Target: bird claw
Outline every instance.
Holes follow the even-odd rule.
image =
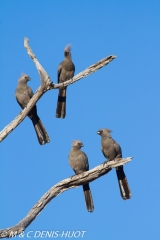
[[[115,161],[118,161],[122,159],[122,157],[118,156],[115,158]]]
[[[77,175],[78,174],[75,174],[70,177],[71,179]]]
[[[105,161],[104,163],[103,161],[103,167],[107,162],[109,161]]]
[[[83,177],[85,172],[80,173],[82,174]]]

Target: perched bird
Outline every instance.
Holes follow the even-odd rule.
[[[82,150],[81,152],[81,147],[83,147],[84,146],[82,142],[78,140],[74,140],[76,141],[73,141],[71,150],[69,156],[69,163],[72,168],[76,174],[80,174],[81,173],[89,170],[89,165],[87,156]],[[84,185],[83,184],[83,188],[86,205],[87,209],[89,212],[93,212],[94,208],[94,205],[91,192],[89,185],[89,183],[88,183]]]
[[[101,140],[101,149],[106,159],[107,157],[108,161],[110,161],[116,158],[122,158],[122,151],[120,145],[114,140],[112,138],[110,134],[112,131],[108,129],[103,128],[96,132],[102,137]],[[116,172],[118,180],[120,191],[121,195],[124,200],[132,198],[131,197],[131,193],[126,176],[123,169],[123,166],[120,166],[116,168]]]
[[[64,50],[64,55],[65,57],[64,61],[59,64],[58,69],[58,83],[61,83],[66,81],[74,77],[75,67],[72,61],[71,56],[71,46],[69,45],[67,45]],[[66,93],[67,87],[61,87],[59,90],[58,100],[57,102],[56,117],[59,118],[65,118],[66,114]]]
[[[32,97],[33,96],[33,92],[31,88],[27,85],[27,83],[31,78],[26,74],[24,74],[19,78],[17,88],[15,94],[17,102],[18,102],[22,109],[26,107],[29,101]],[[35,129],[38,139],[39,143],[42,145],[43,145],[50,142],[49,136],[48,135],[38,115],[37,114],[37,108],[35,104],[28,114],[28,116],[31,120]]]

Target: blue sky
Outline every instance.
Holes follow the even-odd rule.
[[[88,155],[90,168],[97,166],[105,160],[100,149],[100,137],[95,133],[99,128],[106,127],[113,130],[112,136],[121,145],[124,157],[134,156],[132,162],[125,165],[125,170],[132,193],[132,199],[127,201],[122,200],[119,193],[115,170],[91,183],[91,187],[95,208],[94,213],[88,213],[85,206],[82,187],[67,191],[52,200],[25,232],[48,231],[86,231],[83,238],[87,240],[92,239],[124,240],[159,239],[159,231],[160,213],[159,202],[160,194],[159,179],[160,165],[159,161],[160,151],[159,143],[160,127],[159,101],[160,83],[160,66],[159,62],[160,50],[159,46],[160,40],[160,2],[155,0],[151,1],[146,0],[122,1],[113,0],[105,1],[98,0],[92,1],[63,1],[42,0],[36,1],[0,0],[0,80],[0,107],[1,117],[0,126],[1,130],[19,114],[20,108],[15,99],[14,93],[16,88],[18,79],[23,72],[27,73],[32,79],[28,84],[35,91],[40,86],[39,76],[34,64],[27,54],[23,46],[24,37],[29,38],[31,47],[40,62],[50,76],[53,82],[57,82],[57,66],[63,59],[63,50],[67,43],[72,43],[72,58],[76,68],[75,73],[76,74],[103,58],[112,54],[118,56],[110,64],[67,88],[67,115],[65,119],[55,119],[55,113],[58,90],[48,91],[37,103],[38,113],[51,139],[51,143],[44,146],[39,145],[31,121],[27,118],[0,144],[1,168],[0,186],[1,198],[0,212],[1,210],[0,229],[9,227],[17,224],[48,189],[60,181],[72,175],[73,171],[68,164],[68,157],[72,140],[79,139],[84,143],[83,151]],[[28,239],[26,235],[23,239]]]

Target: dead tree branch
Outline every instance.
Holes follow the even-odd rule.
[[[113,60],[113,59],[117,57],[113,55],[107,57],[92,65],[86,69],[75,76],[74,78],[67,81],[63,83],[58,84],[54,84],[50,79],[50,78],[48,74],[41,65],[34,54],[29,46],[28,41],[29,41],[26,37],[24,40],[24,46],[26,49],[28,54],[34,62],[38,71],[40,75],[41,81],[41,85],[37,90],[27,105],[14,120],[5,127],[0,133],[0,142],[1,142],[18,126],[24,119],[32,108],[45,92],[52,89],[57,89],[63,86],[67,86],[74,83],[79,80],[83,78],[96,71],[105,66]]]
[[[63,180],[55,185],[44,194],[38,202],[34,205],[25,218],[22,219],[19,223],[12,227],[0,230],[0,238],[4,238],[11,237],[15,236],[23,232],[32,222],[40,213],[49,202],[54,198],[65,191],[71,188],[75,188],[79,186],[95,180],[96,179],[108,173],[109,171],[118,166],[123,165],[131,161],[132,157],[127,157],[129,158],[116,159],[104,163],[88,171],[83,173]]]

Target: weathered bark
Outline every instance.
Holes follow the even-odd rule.
[[[12,227],[0,230],[0,238],[12,237],[17,235],[23,232],[32,222],[50,201],[57,196],[63,192],[71,188],[75,188],[79,186],[95,180],[100,177],[108,173],[111,169],[121,165],[123,165],[131,161],[132,157],[127,157],[129,158],[115,159],[111,161],[107,162],[106,162],[88,171],[78,175],[73,176],[69,178],[63,180],[55,185],[43,195],[39,201],[34,205],[25,218],[22,219],[19,223]]]
[[[75,76],[74,77],[74,78],[67,81],[63,83],[58,84],[54,84],[51,80],[48,74],[45,70],[41,65],[34,54],[29,46],[27,37],[24,40],[24,46],[27,50],[28,54],[34,62],[38,71],[40,75],[41,81],[41,85],[37,90],[27,105],[25,109],[23,109],[17,117],[3,129],[0,133],[0,142],[1,142],[18,126],[24,119],[32,108],[45,92],[52,89],[57,89],[63,86],[67,86],[74,83],[79,80],[83,78],[96,71],[105,66],[113,60],[113,59],[117,57],[113,55],[107,57],[92,65],[86,69]]]

